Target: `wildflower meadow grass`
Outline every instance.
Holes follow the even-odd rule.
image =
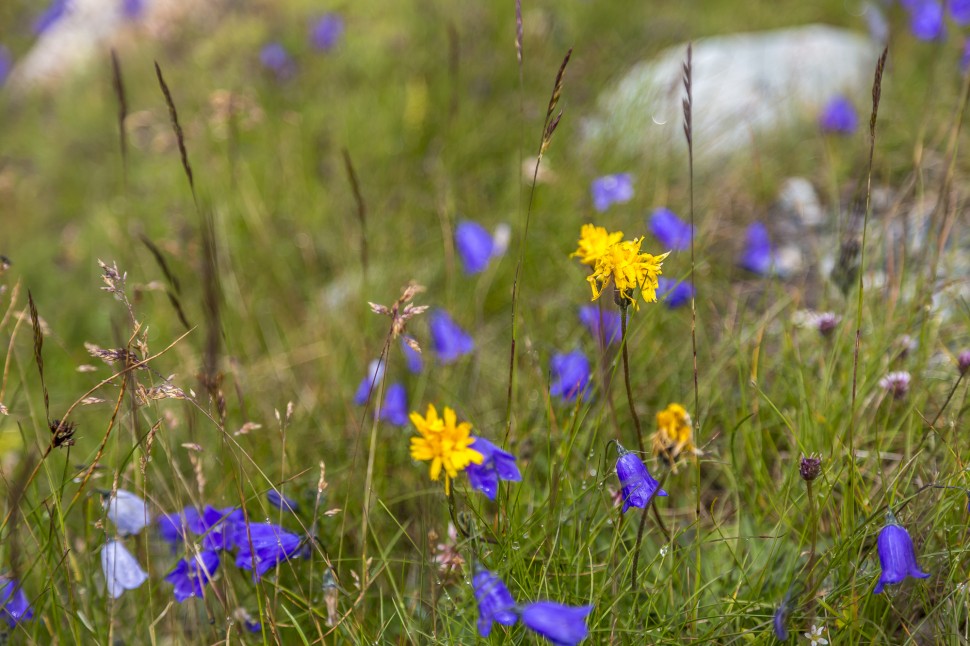
[[[791,6],[747,0],[734,3],[308,3],[233,4],[104,55],[78,76],[30,93],[0,92],[0,364],[0,628],[4,643],[504,644],[867,643],[957,644],[969,641],[967,374],[970,370],[967,106],[970,78],[963,69],[970,3],[873,2],[877,17],[834,0]],[[693,163],[706,144],[693,132],[692,50],[684,47],[683,153],[657,148],[631,158],[584,141],[582,123],[610,79],[665,47],[719,33],[813,22],[889,31],[889,45],[866,87],[829,97],[821,113],[714,163]],[[20,0],[0,6],[0,84],[31,43],[72,10],[70,1],[39,7]],[[789,177],[804,177],[820,194],[824,234],[786,233],[774,202]],[[135,42],[138,38],[144,2],[124,2]],[[793,266],[784,251],[793,238],[815,256]]]

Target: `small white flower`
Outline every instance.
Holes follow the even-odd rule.
[[[823,635],[826,629],[824,626],[820,626],[812,625],[810,632],[804,633],[804,636],[811,641],[811,646],[825,646],[830,643],[823,637]]]
[[[122,535],[138,534],[151,520],[151,515],[145,502],[136,495],[128,491],[120,489],[106,501],[107,510],[107,517],[115,524]]]
[[[110,540],[103,546],[101,554],[102,566],[107,585],[107,589],[112,598],[118,599],[126,590],[138,588],[147,580],[148,575],[140,566],[136,559],[119,541]]]

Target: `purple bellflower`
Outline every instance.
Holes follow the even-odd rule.
[[[123,17],[129,20],[137,20],[141,18],[144,12],[145,4],[145,0],[121,0],[121,12]]]
[[[133,493],[119,488],[114,494],[108,493],[108,497],[105,503],[107,516],[117,527],[122,536],[138,534],[151,520],[151,515],[144,500]]]
[[[923,41],[941,40],[945,36],[944,13],[942,4],[937,0],[920,0],[913,2],[910,8],[910,30],[916,38]]]
[[[285,79],[291,77],[295,72],[295,64],[284,46],[276,41],[265,45],[260,51],[260,61],[264,68],[274,73],[278,79]]]
[[[744,269],[760,275],[767,275],[771,270],[773,262],[771,244],[767,229],[761,222],[753,222],[746,231],[744,246],[738,264]]]
[[[388,387],[385,393],[385,398],[380,413],[380,419],[384,420],[393,425],[401,427],[407,425],[409,418],[409,414],[407,402],[407,394],[404,385],[399,383],[395,383]]]
[[[501,449],[490,441],[476,436],[469,448],[479,452],[485,457],[481,464],[470,464],[464,469],[469,477],[472,488],[482,492],[491,500],[495,500],[497,493],[499,480],[521,482],[522,476],[515,462],[515,456]]]
[[[915,578],[926,578],[931,575],[920,570],[916,561],[916,557],[912,540],[906,529],[900,525],[891,512],[886,515],[887,523],[880,532],[877,541],[878,554],[882,571],[879,579],[873,591],[875,595],[881,593],[885,585],[891,585],[900,583],[908,576]]]
[[[567,353],[558,353],[553,355],[550,362],[552,377],[552,383],[550,387],[550,394],[559,397],[566,403],[575,401],[577,397],[581,397],[585,395],[588,389],[590,380],[590,364],[585,355],[579,350]]]
[[[604,344],[608,345],[621,340],[622,329],[621,314],[613,309],[601,309],[595,305],[588,305],[580,307],[579,318],[581,322],[599,343],[601,336]]]
[[[536,632],[557,646],[574,646],[584,640],[588,635],[588,628],[586,624],[586,618],[593,609],[593,605],[574,607],[547,601],[541,601],[525,605],[521,611],[522,622],[530,629]]]
[[[665,208],[656,208],[650,217],[648,224],[651,231],[664,248],[674,251],[686,250],[690,248],[693,230],[691,225],[683,221],[673,212]]]
[[[167,542],[174,543],[184,540],[188,531],[195,531],[199,523],[199,511],[193,507],[185,507],[182,512],[177,512],[169,514],[163,514],[157,518],[157,523],[160,536]]]
[[[101,550],[102,569],[106,580],[108,594],[116,600],[126,591],[138,588],[148,579],[148,575],[140,566],[137,560],[122,543],[116,540],[108,540]]]
[[[595,210],[605,212],[612,203],[625,203],[630,201],[634,194],[632,182],[632,176],[628,173],[617,174],[604,176],[596,179],[591,183],[591,193]]]
[[[356,405],[363,405],[367,403],[372,393],[372,389],[377,388],[383,378],[385,371],[385,362],[379,359],[370,362],[368,366],[367,374],[360,383],[357,389],[353,400]]]
[[[654,495],[667,496],[667,492],[659,488],[659,482],[651,476],[642,460],[635,453],[628,451],[617,442],[616,446],[619,454],[615,469],[622,488],[623,506],[621,512],[624,513],[631,507],[646,508]]]
[[[823,108],[818,119],[819,126],[823,132],[837,134],[849,135],[856,131],[858,124],[858,117],[855,107],[849,99],[841,94],[830,99]]]
[[[513,597],[504,583],[498,576],[487,570],[481,569],[474,575],[472,583],[479,611],[478,628],[480,636],[484,638],[488,638],[494,621],[506,626],[514,625],[518,619]]]
[[[0,619],[6,622],[9,628],[14,628],[18,623],[32,619],[34,613],[22,588],[16,580],[5,576],[0,576]]]
[[[475,221],[460,221],[455,230],[455,244],[466,274],[475,274],[483,272],[488,266],[490,260],[495,254],[495,244],[491,233]]]
[[[247,525],[240,523],[235,526],[234,543],[239,549],[235,562],[236,566],[248,570],[254,570],[253,580],[258,580],[267,572],[281,562],[299,555],[303,542],[300,536],[287,531],[277,525],[270,523],[251,523]]]
[[[218,553],[214,551],[203,551],[190,560],[183,559],[179,561],[174,570],[165,577],[166,581],[173,584],[176,601],[180,603],[191,597],[203,597],[203,586],[208,583],[219,567],[220,561]]]
[[[432,339],[432,345],[438,357],[440,363],[445,364],[452,363],[465,354],[471,353],[474,349],[474,340],[463,330],[457,324],[444,310],[434,310],[429,317],[429,326]]]
[[[276,508],[287,512],[296,513],[298,506],[296,500],[282,494],[275,489],[270,489],[267,493],[267,501]]]
[[[325,52],[331,50],[336,46],[344,32],[344,22],[340,15],[335,13],[328,13],[312,22],[310,29],[310,42],[317,49]]]
[[[695,293],[693,285],[688,281],[677,281],[663,277],[658,277],[658,287],[656,291],[658,300],[662,301],[666,304],[668,308],[674,309],[690,302]]]
[[[970,24],[970,0],[949,0],[949,8],[951,16],[954,22],[962,26]]]

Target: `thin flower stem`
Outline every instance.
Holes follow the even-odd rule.
[[[814,590],[814,576],[815,572],[814,563],[816,558],[817,540],[817,528],[818,524],[817,511],[814,498],[813,484],[811,480],[806,480],[807,495],[809,508],[810,538],[810,551],[808,559],[807,567],[809,574],[808,589]],[[812,608],[814,596],[809,599],[809,614],[812,614]]]
[[[641,424],[635,408],[631,385],[627,341],[628,328],[627,327],[627,310],[626,306],[621,306],[621,341],[624,377],[625,384],[629,407],[636,431],[639,450],[641,455],[645,454],[645,447]]]
[[[654,515],[657,522],[667,541],[671,541],[670,534],[664,525],[657,509],[653,503],[657,496],[653,495],[643,509],[637,535],[633,557],[631,579],[631,589],[636,591],[638,582],[638,565],[640,549],[642,542],[648,510],[653,509]],[[661,479],[657,486],[657,490],[661,490],[669,472],[668,470]]]

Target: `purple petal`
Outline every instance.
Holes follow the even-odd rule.
[[[461,221],[455,229],[455,244],[463,265],[464,271],[468,274],[474,274],[482,272],[487,268],[488,264],[494,253],[494,244],[492,236],[487,230],[476,222],[468,221]]]

